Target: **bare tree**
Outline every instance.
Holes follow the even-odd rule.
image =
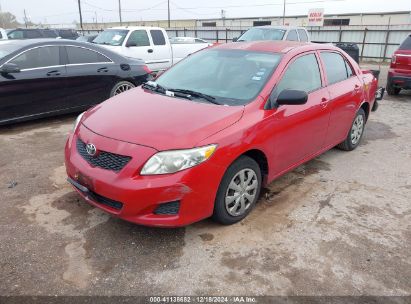
[[[15,16],[12,14],[8,12],[0,12],[0,27],[7,28],[12,28],[17,27],[20,25]]]

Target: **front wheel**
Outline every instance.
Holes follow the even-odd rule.
[[[364,131],[365,127],[366,119],[365,111],[361,108],[360,108],[357,113],[355,118],[353,122],[349,133],[344,141],[337,146],[339,149],[347,151],[351,151],[355,149],[359,144],[362,138]]]
[[[117,83],[116,83],[114,87],[112,89],[110,93],[110,97],[112,97],[122,93],[131,89],[135,87],[136,86],[132,83],[127,81],[121,81]]]
[[[245,156],[241,156],[228,168],[220,184],[217,194],[214,208],[213,219],[218,222],[226,225],[233,224],[242,220],[249,214],[256,203],[260,194],[261,184],[261,171],[259,165],[252,158]]]

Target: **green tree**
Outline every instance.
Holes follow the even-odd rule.
[[[12,14],[8,12],[0,12],[0,27],[5,28],[14,28],[19,26],[20,25],[15,16]]]

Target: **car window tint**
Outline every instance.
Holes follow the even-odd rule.
[[[70,64],[95,63],[107,62],[111,61],[105,56],[99,53],[92,50],[80,47],[74,47],[68,46],[70,47],[66,47],[68,58],[69,65]]]
[[[345,62],[347,73],[348,78],[353,76],[354,74],[353,70],[349,63],[346,61]]]
[[[166,43],[163,33],[161,30],[152,30],[150,31],[153,41],[154,45],[165,45]]]
[[[43,33],[44,37],[51,38],[56,38],[57,36],[56,32],[53,30],[43,30]]]
[[[411,35],[407,37],[400,46],[399,49],[402,50],[411,50]]]
[[[347,79],[347,74],[346,63],[342,56],[340,54],[333,52],[321,52],[321,57],[324,63],[328,81],[330,85],[331,84],[336,83],[344,80]]]
[[[127,43],[132,45],[139,46],[150,46],[150,42],[146,30],[136,30],[131,33]]]
[[[296,30],[292,30],[288,33],[287,38],[286,40],[291,41],[298,41],[298,36]]]
[[[11,39],[22,39],[24,38],[23,31],[19,30],[15,30],[17,31],[13,31],[9,33],[8,32],[8,37]]]
[[[40,31],[34,30],[27,30],[29,31],[25,31],[26,38],[32,39],[35,38],[39,38],[43,37]]]
[[[56,66],[60,64],[59,55],[59,46],[54,46],[52,47],[41,47],[26,51],[9,62],[17,65],[21,70],[26,69],[46,67],[52,66]]]
[[[299,90],[304,91],[308,93],[317,89],[321,87],[321,79],[319,67],[316,57],[313,53],[308,55],[305,55],[298,58],[288,66],[286,71],[280,82],[278,84],[274,92],[274,95],[277,96],[285,89]]]
[[[308,40],[308,37],[306,31],[302,29],[298,29],[298,33],[300,38],[300,41],[305,42],[309,41]]]

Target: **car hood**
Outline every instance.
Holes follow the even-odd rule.
[[[197,143],[237,122],[243,114],[244,106],[223,106],[161,95],[138,87],[129,91],[116,96],[102,103],[88,111],[84,116],[82,123],[90,130],[100,135],[122,141],[148,146],[158,150],[181,149],[195,147]]]

